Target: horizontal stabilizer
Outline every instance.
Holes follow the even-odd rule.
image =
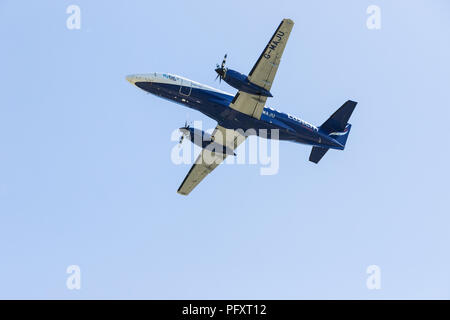
[[[317,164],[326,153],[329,149],[327,148],[317,147],[313,147],[309,158],[309,161],[313,162]]]

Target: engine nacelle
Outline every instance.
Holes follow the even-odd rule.
[[[251,94],[264,96],[268,97],[272,97],[272,94],[267,90],[250,82],[247,76],[238,72],[234,70],[228,69],[224,69],[225,71],[222,77],[223,80],[231,86],[241,91]]]
[[[216,153],[236,156],[233,150],[225,146],[214,141],[213,137],[209,134],[199,129],[192,128],[188,126],[186,126],[178,129],[182,132],[184,138],[185,137],[188,138],[191,142],[203,149],[207,148],[209,150],[216,152]],[[183,140],[181,138],[180,142]]]

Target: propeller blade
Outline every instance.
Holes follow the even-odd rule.
[[[227,54],[225,54],[222,62],[221,67],[223,69],[225,65],[227,56]]]

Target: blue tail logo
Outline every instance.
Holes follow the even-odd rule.
[[[351,128],[351,124],[347,123],[347,124],[344,130],[340,132],[333,132],[329,133],[329,136],[333,137],[334,139],[344,146],[345,146],[349,133]]]

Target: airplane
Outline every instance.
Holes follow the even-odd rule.
[[[187,195],[228,156],[235,156],[234,150],[250,135],[260,136],[261,129],[266,129],[267,139],[271,138],[270,133],[272,129],[278,129],[278,140],[285,140],[313,146],[308,160],[317,164],[329,149],[344,150],[351,127],[348,121],[357,103],[351,100],[347,101],[321,125],[317,127],[297,117],[265,106],[267,98],[272,97],[271,88],[287,42],[294,24],[291,19],[283,19],[272,36],[248,75],[236,71],[225,67],[227,55],[225,55],[221,65],[217,65],[215,71],[220,82],[222,80],[239,91],[234,95],[177,75],[166,73],[135,74],[125,77],[130,83],[145,91],[196,110],[217,121],[217,125],[211,135],[187,125],[181,128],[182,135],[180,141],[185,137],[200,146],[202,150],[177,191],[180,195]]]

